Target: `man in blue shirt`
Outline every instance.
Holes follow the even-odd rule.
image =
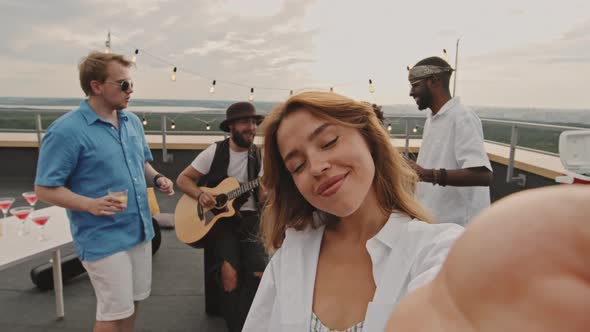
[[[149,163],[153,158],[146,142],[142,125],[138,117],[125,109],[128,105],[133,89],[129,68],[133,64],[122,55],[92,52],[79,65],[81,87],[88,98],[82,102],[79,108],[62,116],[50,125],[42,142],[34,188],[42,201],[67,208],[75,249],[90,277],[97,299],[97,311],[94,331],[132,331],[136,314],[136,302],[147,298],[151,290],[151,241],[154,234],[148,202],[146,187],[146,181],[170,195],[174,194],[172,181],[155,171]],[[127,200],[114,196],[109,191],[127,189]]]

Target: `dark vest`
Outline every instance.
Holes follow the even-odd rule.
[[[225,139],[226,140],[216,142],[216,149],[210,169],[209,173],[200,178],[197,184],[198,186],[215,187],[225,179],[228,177],[227,170],[229,166],[230,152],[230,145],[229,138]],[[248,164],[247,166],[248,182],[257,178],[261,167],[261,155],[260,151],[255,144],[252,144],[248,152]],[[253,190],[254,198],[257,206],[259,209],[258,194],[258,189]],[[249,195],[243,195],[242,199],[246,200]]]

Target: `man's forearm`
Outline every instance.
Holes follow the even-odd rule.
[[[422,182],[426,182],[449,186],[457,186],[461,187],[468,186],[490,186],[492,179],[492,174],[487,168],[466,168],[468,169],[448,170],[442,171],[439,169],[424,169],[418,173]]]
[[[44,202],[55,205],[65,208],[69,210],[78,211],[87,211],[92,199],[81,195],[76,194],[64,187],[53,187],[35,186],[35,191],[39,199]]]
[[[153,182],[154,178],[158,173],[149,162],[146,162],[144,166],[146,183],[149,185],[147,186],[153,185]]]
[[[459,170],[454,170],[446,171],[447,174],[446,185],[455,186],[491,186],[492,174],[488,169],[483,170],[477,169],[461,169]]]
[[[181,191],[196,200],[197,200],[199,195],[201,191],[195,183],[194,180],[190,179],[188,176],[184,175],[181,173],[178,177],[176,183],[176,184]]]

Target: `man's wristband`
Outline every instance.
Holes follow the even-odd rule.
[[[446,169],[442,168],[438,171],[440,171],[440,175],[439,184],[442,186],[446,186],[447,184],[447,173]]]
[[[153,181],[154,187],[158,188],[161,187],[157,184],[157,180],[162,177],[164,177],[164,175],[160,174],[156,174],[153,179]]]

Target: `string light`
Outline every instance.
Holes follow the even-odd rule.
[[[145,127],[147,124],[148,123],[146,118],[145,115],[143,115],[142,122]]]
[[[448,58],[448,54],[446,49],[443,49],[444,59],[447,63],[449,61]]]
[[[418,131],[418,126],[415,126],[412,131],[414,132],[412,133],[417,133]]]
[[[387,128],[388,132],[391,132],[392,131],[392,127],[391,124],[388,123]]]
[[[206,130],[209,131],[211,127],[210,127],[209,123],[206,123]]]
[[[134,63],[136,63],[137,59],[137,54],[138,56],[139,50],[137,49],[135,49],[134,55],[132,57],[131,61]]]
[[[107,40],[105,42],[105,53],[111,53],[111,34],[109,30],[107,37]]]
[[[176,82],[178,68],[171,62],[166,59],[155,54],[153,54],[142,48],[133,48],[134,53],[131,58],[131,62],[136,63],[139,52],[141,49],[142,57],[147,56],[155,59],[160,62],[173,67],[173,71],[171,75],[171,80]],[[264,86],[255,86],[238,82],[222,80],[222,82],[225,84],[243,87],[246,88],[250,88],[251,93],[248,99],[252,102],[254,99],[253,90],[256,89],[282,91],[289,91],[290,96],[294,95],[294,90],[288,88]],[[197,77],[209,80],[211,78],[183,67],[182,69],[183,73],[187,73]],[[105,46],[106,46],[105,53],[111,53],[111,45],[112,47],[111,38],[112,34],[109,29]],[[342,82],[329,86],[330,92],[334,92],[335,87],[339,87],[352,84],[356,82],[350,82],[346,83]],[[213,83],[210,88],[210,93],[214,93],[215,91],[216,80],[212,80]],[[375,88],[372,84],[372,80],[370,80],[370,92],[373,93]],[[116,38],[118,36],[112,35]]]
[[[369,91],[370,93],[374,93],[375,91],[375,87],[372,81],[372,79],[369,79]]]
[[[176,77],[177,67],[174,67],[173,70],[171,77],[172,82],[173,81],[176,81]]]
[[[251,88],[250,90],[250,94],[248,98],[248,99],[251,103],[254,99],[254,88]]]
[[[171,128],[173,131],[176,127],[175,121],[173,119],[171,122]]]

